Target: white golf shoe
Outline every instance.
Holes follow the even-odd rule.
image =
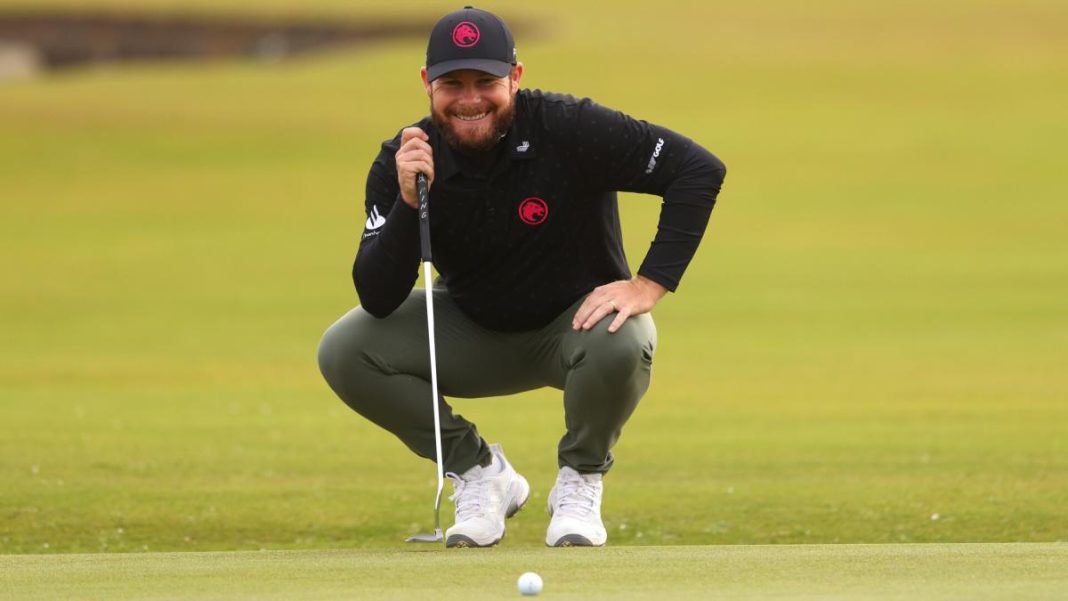
[[[601,518],[600,508],[603,490],[602,475],[598,473],[590,474],[581,474],[567,466],[560,468],[556,483],[549,495],[548,502],[548,509],[552,518],[546,534],[546,545],[557,547],[580,546],[603,546],[607,539],[607,534]]]
[[[491,445],[492,463],[485,467],[476,465],[461,475],[450,473],[446,474],[453,482],[454,492],[450,499],[455,502],[455,524],[445,532],[447,547],[485,547],[497,544],[505,535],[505,519],[513,516],[528,500],[530,489],[528,482],[509,464],[498,444]]]

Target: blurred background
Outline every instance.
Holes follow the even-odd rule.
[[[679,290],[655,309],[660,342],[652,387],[625,432],[605,491],[604,514],[612,544],[1043,541],[1068,540],[1068,208],[1063,164],[1068,153],[1068,4],[1049,0],[889,2],[683,1],[551,2],[483,2],[513,26],[526,86],[580,95],[681,132],[720,156],[730,168],[709,231]],[[0,553],[355,547],[390,547],[430,525],[435,469],[344,407],[319,378],[314,355],[322,330],[357,303],[348,273],[362,227],[364,178],[381,142],[427,113],[418,74],[431,24],[460,4],[425,1],[365,3],[330,0],[0,0]],[[490,441],[500,441],[534,488],[531,507],[510,524],[508,544],[540,546],[548,518],[541,509],[556,472],[555,444],[563,429],[559,392],[544,390],[513,397],[455,402]],[[638,266],[655,232],[658,198],[621,195],[628,259]]]

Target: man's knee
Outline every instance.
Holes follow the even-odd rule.
[[[363,310],[357,308],[347,314],[327,328],[319,343],[317,354],[320,372],[329,384],[336,389],[358,362],[358,356],[364,345],[358,312]]]
[[[641,315],[628,319],[619,330],[614,333],[607,332],[608,318],[592,330],[582,333],[581,361],[590,365],[599,371],[606,371],[624,378],[641,369],[647,368],[652,362],[656,345],[656,331],[650,315]]]

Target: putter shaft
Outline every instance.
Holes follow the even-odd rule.
[[[416,178],[419,201],[420,241],[423,266],[427,316],[432,395],[431,400],[434,420],[437,481],[434,521],[435,533],[412,536],[405,542],[440,542],[444,539],[440,523],[440,507],[444,484],[441,431],[436,362],[436,354],[434,330],[433,295],[433,287],[431,275],[432,261],[429,226],[428,183],[425,174],[419,173]]]

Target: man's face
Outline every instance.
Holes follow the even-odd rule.
[[[518,64],[510,76],[499,78],[484,72],[472,70],[461,70],[448,73],[428,83],[424,68],[423,75],[424,84],[430,98],[432,119],[451,147],[467,153],[485,152],[493,148],[509,129],[514,118],[515,94],[518,90],[522,67]]]

